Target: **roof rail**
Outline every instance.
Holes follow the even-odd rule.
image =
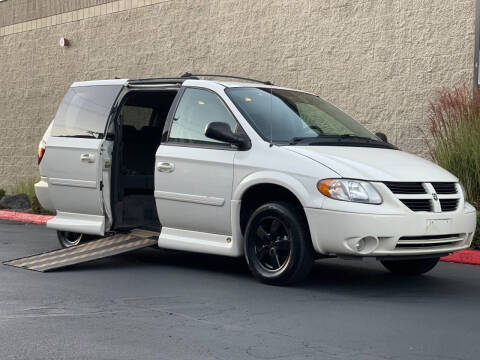
[[[179,84],[183,83],[183,82],[188,79],[182,77],[178,78],[179,77],[171,77],[167,78],[152,78],[138,79],[128,80],[128,84],[131,85],[152,84]]]
[[[227,78],[243,80],[255,82],[260,83],[267,85],[273,85],[273,83],[269,81],[263,81],[250,78],[229,75],[211,74],[194,74],[187,72],[182,75],[181,74],[181,78],[187,79],[198,79],[198,77],[216,77]]]

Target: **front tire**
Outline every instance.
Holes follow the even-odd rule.
[[[438,257],[434,258],[419,259],[409,260],[387,260],[381,261],[382,265],[391,272],[395,274],[406,275],[420,275],[426,273],[431,270],[436,266],[439,261]]]
[[[297,283],[305,279],[310,272],[313,262],[314,252],[306,220],[298,207],[292,204],[283,202],[272,202],[261,206],[253,212],[248,222],[245,233],[245,254],[248,265],[253,276],[262,282],[273,285],[284,285]]]

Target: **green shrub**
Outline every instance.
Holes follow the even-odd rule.
[[[30,201],[32,213],[41,214],[48,214],[50,213],[41,206],[35,194],[34,185],[38,180],[37,178],[28,178],[30,179],[22,180],[18,181],[15,185],[10,188],[8,192],[11,194],[26,194]]]
[[[431,156],[437,163],[457,176],[465,189],[467,200],[478,209],[480,208],[480,92],[473,93],[469,87],[465,85],[452,89],[442,89],[431,103],[429,115],[430,125],[429,131],[430,135],[429,144]],[[477,219],[477,230],[472,247],[480,249],[480,225]]]
[[[477,215],[477,227],[476,234],[472,243],[472,245],[471,247],[475,249],[480,249],[480,212],[478,212]],[[477,208],[478,210],[478,207]]]
[[[4,189],[0,189],[0,200],[4,197],[6,192],[5,191]]]

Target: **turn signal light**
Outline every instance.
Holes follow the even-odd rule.
[[[326,180],[324,180],[317,183],[317,187],[320,192],[324,195],[328,197],[331,197],[330,192],[330,186],[333,181],[334,180],[328,179]]]
[[[43,139],[39,144],[38,149],[38,154],[37,152],[38,160],[38,164],[40,164],[41,160],[42,160],[45,153],[46,147],[46,143]]]

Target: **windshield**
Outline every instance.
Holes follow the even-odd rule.
[[[325,140],[353,139],[372,142],[381,142],[378,138],[338,108],[316,96],[302,92],[280,89],[271,89],[255,88],[229,88],[227,93],[236,106],[264,139],[277,143],[301,143],[307,140],[316,144]]]

